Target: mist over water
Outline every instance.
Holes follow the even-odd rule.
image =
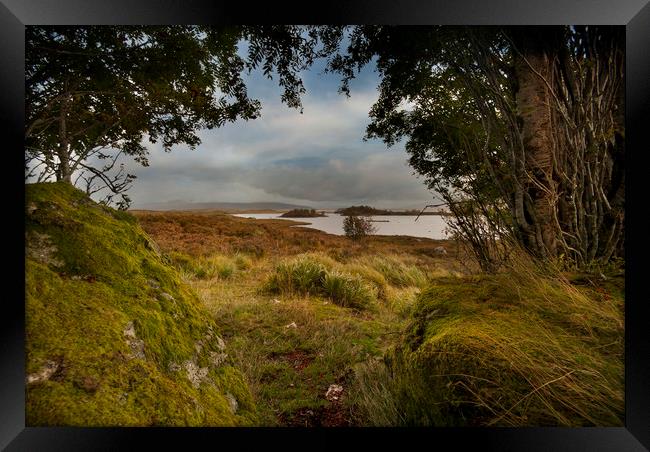
[[[422,215],[415,222],[416,216],[372,216],[373,223],[377,228],[376,235],[400,235],[429,238],[439,240],[449,238],[444,231],[447,226],[443,216],[435,215]],[[235,216],[246,218],[261,219],[275,219],[290,220],[311,223],[303,226],[320,230],[331,234],[340,235],[344,235],[343,227],[343,223],[345,216],[334,213],[327,213],[328,217],[298,218],[281,218],[281,214],[273,213],[247,213],[245,214],[232,214]]]

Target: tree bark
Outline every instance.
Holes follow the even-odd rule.
[[[557,240],[555,191],[556,187],[553,171],[554,148],[553,131],[552,95],[551,91],[553,72],[553,45],[555,41],[552,30],[541,28],[513,34],[516,48],[515,57],[515,72],[518,83],[516,98],[517,113],[520,120],[520,131],[525,151],[524,167],[525,171],[523,185],[529,200],[525,205],[526,210],[525,221],[529,224],[520,224],[520,229],[527,232],[522,235],[529,250],[541,257],[551,258],[556,257],[558,248]]]
[[[57,181],[63,181],[72,184],[70,164],[69,160],[70,154],[70,146],[67,131],[66,119],[68,107],[68,96],[64,96],[61,104],[59,122],[59,145],[57,151],[57,155],[59,159],[59,162],[57,174]]]

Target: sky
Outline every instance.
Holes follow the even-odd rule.
[[[389,148],[379,140],[363,141],[369,110],[378,96],[378,76],[373,65],[367,65],[352,83],[350,97],[337,93],[341,78],[334,74],[324,74],[322,62],[301,74],[307,93],[302,97],[303,113],[288,107],[280,101],[281,91],[276,79],[270,80],[256,72],[246,77],[249,96],[262,102],[261,117],[249,121],[239,120],[217,129],[198,132],[202,142],[194,151],[185,146],[176,146],[169,152],[164,152],[159,144],[148,143],[150,167],[143,167],[134,161],[127,162],[127,171],[138,176],[129,192],[134,208],[146,208],[148,203],[172,201],[201,202],[283,202],[321,208],[332,208],[363,204],[384,208],[419,208],[432,201],[433,195],[408,165],[403,143]]]

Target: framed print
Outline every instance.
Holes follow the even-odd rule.
[[[220,2],[101,2],[4,0],[0,6],[2,115],[11,170],[6,172],[10,245],[3,335],[0,444],[8,450],[123,449],[139,440],[180,446],[196,439],[213,443],[276,438],[290,446],[314,437],[334,446],[349,438],[375,443],[408,438],[499,450],[646,450],[650,445],[648,340],[643,299],[643,162],[649,105],[650,6],[640,0],[605,5],[599,2],[346,2],[342,4],[249,6]],[[16,170],[21,149],[23,174]]]

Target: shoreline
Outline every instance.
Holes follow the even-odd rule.
[[[339,237],[345,237],[344,233],[339,234],[331,232],[329,232],[314,226],[312,222],[308,222],[309,218],[304,218],[304,220],[296,218],[257,218],[242,216],[238,216],[246,214],[228,214],[231,216],[244,220],[251,220],[254,222],[264,222],[287,221],[295,223],[289,226],[289,228],[294,229],[303,228],[309,230],[310,233],[317,231],[328,236]],[[453,240],[449,238],[437,238],[406,234],[388,234],[376,233],[368,236],[368,238],[376,237],[391,238],[412,239],[419,242],[422,241],[427,241],[451,243]]]

